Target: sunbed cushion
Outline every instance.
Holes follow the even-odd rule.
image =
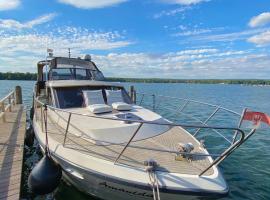
[[[95,114],[98,114],[110,112],[112,111],[112,107],[105,104],[92,104],[94,105],[89,105],[88,108],[90,111],[91,112]]]
[[[132,109],[132,106],[129,104],[122,102],[116,102],[112,103],[112,105],[113,109],[121,111],[127,111]]]
[[[112,103],[119,102],[124,102],[122,94],[122,91],[120,90],[106,90],[107,99],[107,103],[108,105],[112,105]]]
[[[83,93],[85,104],[85,106],[87,106],[95,104],[105,104],[102,92],[102,90],[84,90]]]

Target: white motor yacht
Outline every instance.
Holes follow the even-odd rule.
[[[33,127],[40,146],[43,150],[47,147],[52,157],[62,168],[65,179],[81,191],[106,200],[116,199],[120,200],[133,199],[163,199],[170,200],[182,198],[191,199],[198,197],[223,197],[228,193],[229,189],[218,165],[255,132],[255,128],[246,133],[238,127],[232,128],[217,126],[208,126],[206,122],[221,110],[235,115],[241,120],[242,115],[230,110],[217,106],[214,111],[207,116],[208,120],[194,125],[175,123],[159,114],[149,107],[144,107],[142,102],[146,95],[143,95],[141,101],[136,100],[135,92],[127,92],[122,84],[114,82],[107,82],[102,73],[88,55],[86,59],[59,57],[55,57],[48,61],[39,61],[38,66],[38,79],[35,86],[33,105],[34,110]],[[229,141],[229,146],[220,154],[209,153],[203,141],[195,138],[201,130],[208,130],[214,132],[227,131],[233,133],[232,141]],[[186,100],[176,111],[183,112],[186,107],[193,100]],[[158,96],[152,96],[156,105]],[[195,129],[194,135],[188,129]],[[50,70],[45,74],[45,66]]]

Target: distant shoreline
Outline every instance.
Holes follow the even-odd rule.
[[[171,79],[151,78],[123,78],[111,77],[107,77],[106,79],[107,81],[118,82],[124,82],[145,83],[184,83],[205,84],[234,84],[253,85],[270,85],[270,79]],[[32,73],[26,72],[28,73],[14,72],[16,73],[9,72],[5,72],[7,73],[0,72],[0,80],[32,80],[32,81],[37,79],[37,75],[36,73]]]

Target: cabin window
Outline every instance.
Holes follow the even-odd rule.
[[[70,108],[79,107],[83,107],[83,102],[84,102],[81,89],[77,88],[58,88],[56,93],[57,95],[58,103],[60,108]]]
[[[55,69],[51,69],[50,74],[50,80],[90,80],[91,78],[91,74],[89,70],[88,69],[76,68],[53,68]]]
[[[50,79],[53,80],[69,80],[74,79],[73,76],[73,69],[71,68],[59,68],[55,69],[52,69],[50,73]]]
[[[77,69],[74,71],[75,73],[76,80],[89,80],[91,76],[89,72],[89,70],[81,69]]]

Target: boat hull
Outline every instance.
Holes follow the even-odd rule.
[[[60,164],[63,170],[63,178],[72,185],[80,191],[89,195],[97,197],[101,199],[107,200],[111,200],[115,199],[120,200],[138,200],[153,199],[153,193],[151,185],[142,185],[117,179],[112,178],[107,176],[84,169],[69,162],[63,159],[52,153],[53,159]],[[197,199],[203,197],[222,198],[228,194],[228,190],[220,193],[214,192],[195,190],[186,191],[180,190],[173,190],[165,188],[160,188],[160,198],[168,200],[177,200],[182,199],[189,200]],[[44,147],[40,145],[41,149],[44,150]]]

